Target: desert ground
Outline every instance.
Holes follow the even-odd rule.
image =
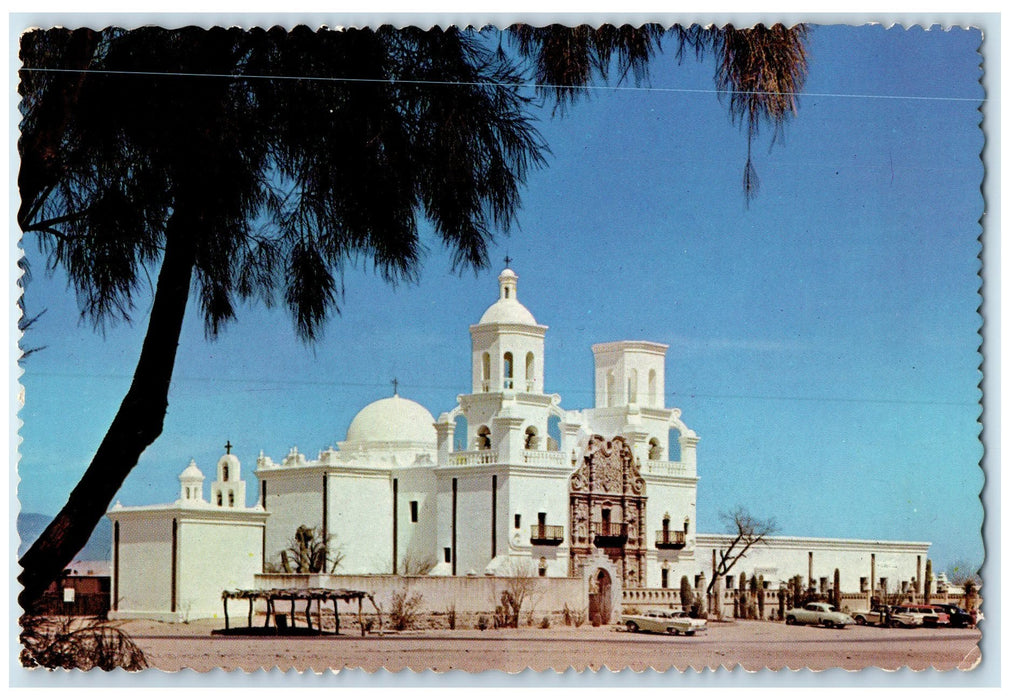
[[[212,636],[210,631],[224,627],[221,621],[204,620],[173,624],[131,620],[122,624],[145,653],[151,667],[171,671],[189,668],[197,671],[272,668],[322,671],[347,668],[402,670],[522,671],[528,667],[536,670],[597,669],[670,670],[733,668],[739,664],[748,670],[860,668],[970,670],[980,662],[979,629],[892,629],[852,626],[840,630],[815,627],[792,627],[780,623],[756,621],[712,622],[708,631],[692,637],[632,634],[617,626],[532,628],[488,630],[467,629],[388,632],[361,637],[356,627],[342,631],[340,636],[298,637]]]

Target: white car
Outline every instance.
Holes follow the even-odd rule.
[[[786,612],[785,621],[787,625],[802,624],[824,625],[826,627],[832,627],[843,628],[847,625],[857,624],[855,620],[847,614],[839,611],[832,605],[822,602],[812,602],[801,608],[792,608]]]
[[[707,626],[706,620],[702,619],[691,618],[686,612],[663,609],[649,609],[640,614],[628,615],[622,615],[621,622],[629,632],[651,632],[667,634],[684,634],[690,636],[701,630],[705,630]]]

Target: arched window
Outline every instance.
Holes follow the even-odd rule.
[[[514,385],[513,378],[513,354],[507,351],[504,355],[503,371],[504,379],[504,388],[508,389],[512,389]]]
[[[532,392],[534,388],[535,376],[534,363],[534,355],[532,352],[528,352],[526,356],[526,392]]]
[[[606,388],[605,405],[608,407],[612,407],[616,404],[615,397],[615,378],[612,370],[607,372],[606,381]]]
[[[660,405],[657,400],[657,377],[655,369],[650,369],[648,377],[648,389],[649,395],[648,397],[649,405],[653,407],[657,407]]]
[[[525,449],[530,450],[535,450],[539,449],[539,445],[537,431],[534,426],[528,426],[525,432]]]
[[[222,480],[224,481],[228,481],[229,479],[229,468],[227,464],[225,464],[222,468]]]
[[[657,438],[654,437],[649,440],[648,460],[662,460],[663,456],[662,452],[663,452],[661,444]]]
[[[233,491],[229,491],[228,496],[228,503],[229,507],[234,507],[235,503],[234,493]]]
[[[668,455],[667,459],[675,462],[680,461],[681,457],[680,450],[680,431],[674,428],[669,431],[668,450]]]
[[[489,391],[490,369],[490,356],[488,352],[484,352],[482,356],[482,390],[485,392]]]
[[[455,426],[454,433],[454,443],[455,441],[454,451],[462,451],[468,449],[466,446],[468,433],[468,426],[467,421],[464,415],[461,414],[456,416],[454,422]]]
[[[217,493],[216,501],[218,506],[222,506],[223,504],[223,497],[221,492]]]
[[[191,491],[190,487],[186,487],[186,498],[189,499],[191,498]]]
[[[561,418],[555,415],[551,415],[548,419],[548,433],[546,449],[556,451],[560,449],[561,441],[561,433],[560,428]]]
[[[486,426],[482,426],[477,430],[476,443],[476,448],[479,450],[486,450],[491,448],[491,434],[490,429]]]
[[[630,372],[628,380],[628,403],[637,403],[637,370],[633,369]]]

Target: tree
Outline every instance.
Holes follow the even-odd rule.
[[[344,558],[343,552],[334,543],[333,535],[329,534],[324,537],[320,529],[300,525],[295,534],[288,544],[287,548],[278,553],[280,565],[277,570],[284,573],[334,573]]]
[[[742,506],[737,506],[730,512],[722,513],[720,517],[727,529],[733,536],[726,548],[717,551],[715,567],[713,571],[713,580],[707,592],[711,593],[714,582],[728,575],[736,564],[741,560],[752,547],[759,544],[776,531],[777,527],[774,519],[760,519],[753,516]]]
[[[521,67],[501,46],[494,51],[487,36],[455,29],[255,30],[137,28],[30,31],[21,39],[21,121],[18,224],[23,232],[36,236],[50,268],[64,267],[84,316],[97,325],[131,318],[137,293],[153,267],[158,269],[146,333],[130,388],[85,473],[54,520],[22,558],[20,605],[27,608],[81,549],[141,454],[161,434],[184,314],[194,293],[210,340],[236,317],[237,304],[251,300],[287,306],[301,339],[313,341],[327,316],[339,311],[341,270],[366,260],[390,283],[414,281],[420,265],[419,219],[426,219],[452,252],[456,269],[483,267],[494,231],[509,231],[528,172],[545,164],[546,145],[532,125]],[[555,92],[558,106],[568,104],[596,73],[607,75],[611,62],[642,79],[661,36],[672,36],[679,48],[717,54],[717,81],[735,121],[747,127],[748,142],[766,122],[778,132],[793,111],[805,74],[805,28],[660,29],[650,24],[640,28],[510,28],[521,56],[558,79],[538,89]],[[744,177],[748,199],[757,189],[749,156]]]
[[[680,597],[682,609],[685,611],[690,611],[692,602],[694,597],[693,590],[687,576],[683,575],[680,581]]]
[[[293,31],[220,29],[31,31],[22,38],[22,122],[19,225],[37,235],[51,266],[64,266],[85,315],[97,324],[130,317],[133,299],[148,266],[160,264],[147,331],[130,389],[88,468],[61,511],[21,560],[22,606],[36,599],[85,542],[142,452],[161,433],[181,327],[192,287],[211,339],[235,316],[236,302],[256,298],[273,305],[279,295],[295,319],[297,334],[311,342],[328,313],[339,310],[339,271],[364,255],[389,282],[414,280],[419,263],[418,217],[427,218],[461,267],[483,266],[493,229],[507,230],[514,218],[521,186],[530,168],[542,166],[545,146],[529,120],[513,66],[460,31],[378,30],[312,32],[303,27]],[[459,83],[434,95],[418,81],[436,80]],[[268,76],[304,76],[305,80],[266,80]],[[351,82],[329,80],[346,74],[362,80]]]

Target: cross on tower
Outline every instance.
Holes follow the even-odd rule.
[[[226,450],[226,454],[230,454],[230,452],[233,446],[230,442],[230,440],[228,440],[225,446]]]
[[[504,259],[504,260],[506,267],[510,267],[510,263],[512,262],[512,259],[507,253]]]
[[[398,395],[398,382],[397,378],[394,377],[392,381],[391,382],[394,388],[394,396]]]

